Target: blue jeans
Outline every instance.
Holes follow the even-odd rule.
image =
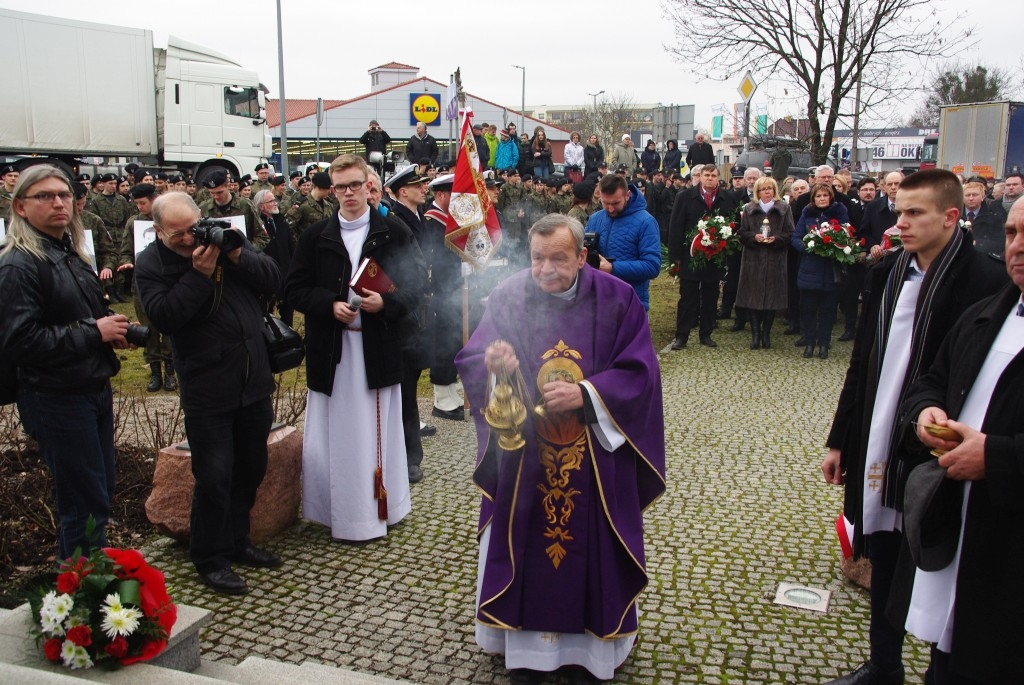
[[[544,165],[542,166],[534,166],[534,179],[544,179],[549,178],[550,174],[548,165]]]
[[[25,432],[36,440],[54,481],[59,526],[58,537],[58,559],[69,558],[78,547],[86,556],[93,547],[106,547],[105,526],[108,520],[115,482],[114,429],[111,387],[108,383],[101,392],[86,394],[52,394],[20,389],[17,398],[19,412]],[[86,534],[86,523],[91,516],[96,525],[91,541]]]
[[[191,452],[192,471],[195,479],[190,522],[190,556],[199,573],[208,573],[230,566],[230,559],[243,550],[248,541],[250,511],[256,499],[256,492],[265,475],[267,463],[267,441],[273,419],[272,399],[268,397],[230,412],[185,414],[185,426]]]

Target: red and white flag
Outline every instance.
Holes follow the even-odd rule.
[[[487,193],[484,180],[479,170],[479,155],[471,128],[472,112],[467,109],[462,124],[459,149],[457,157],[445,237],[445,244],[476,270],[481,271],[487,267],[501,240],[501,231],[498,217]]]

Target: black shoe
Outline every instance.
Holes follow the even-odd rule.
[[[703,346],[710,347],[712,348],[717,347],[717,343],[712,340],[710,336],[700,336],[700,344]]]
[[[421,437],[430,437],[436,434],[437,430],[435,426],[428,424],[424,424],[424,426],[419,429],[419,433]]]
[[[672,350],[680,350],[686,348],[687,344],[687,339],[683,337],[676,337],[672,342],[670,348]]]
[[[410,465],[408,468],[408,477],[410,484],[418,483],[423,480],[424,475],[422,470],[420,466],[416,465]]]
[[[716,314],[716,319],[727,319],[731,318],[731,310],[722,308]]]
[[[510,670],[510,683],[513,685],[535,685],[542,682],[544,676],[542,672],[536,671],[529,669],[521,668]]]
[[[823,360],[828,359],[829,354],[828,349],[829,351],[829,346],[821,346],[819,350],[819,358]]]
[[[146,388],[148,392],[155,392],[161,389],[163,382],[161,371],[160,362],[150,363],[151,377]]]
[[[275,568],[281,566],[283,562],[280,557],[268,551],[256,547],[251,544],[247,544],[243,550],[232,557],[232,561],[249,567],[258,568]]]
[[[736,332],[743,331],[746,325],[745,322],[741,321],[737,319],[735,323],[728,330],[732,332]]]
[[[593,685],[600,682],[597,678],[592,675],[588,670],[580,666],[572,666],[562,669],[567,677],[567,682],[571,685]]]
[[[163,382],[163,389],[166,391],[173,392],[177,390],[176,378],[172,370],[165,374]]]
[[[768,329],[763,329],[761,337],[761,345],[763,349],[771,349],[771,344],[770,333]]]
[[[886,672],[869,660],[854,671],[837,679],[830,681],[824,685],[904,685],[905,671],[902,665],[896,669]]]
[[[806,336],[802,336],[794,342],[794,346],[799,347],[803,346],[807,346],[808,340]]]
[[[814,345],[807,345],[804,350],[803,355],[804,358],[812,358],[814,353]]]
[[[790,324],[784,331],[784,335],[796,335],[800,333],[800,328],[796,325]]]
[[[841,336],[839,336],[838,341],[843,342],[847,342],[853,340],[855,336],[855,332],[848,329],[843,332]]]
[[[464,407],[458,407],[452,410],[443,410],[435,406],[432,409],[432,416],[451,420],[462,421],[464,420]]]
[[[203,583],[217,592],[229,595],[242,595],[248,593],[248,588],[245,580],[235,573],[230,567],[219,569],[206,573],[199,573],[199,578]]]

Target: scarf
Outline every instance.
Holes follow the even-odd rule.
[[[921,350],[928,335],[931,321],[931,310],[937,293],[947,277],[964,240],[964,232],[957,229],[948,243],[926,272],[916,306],[911,338],[910,356],[905,376],[901,385],[898,404],[903,405],[909,386],[922,374]],[[912,255],[905,251],[901,251],[885,285],[877,325],[877,340],[875,366],[876,384],[881,372],[889,331],[896,305],[910,266]],[[902,512],[906,481],[913,464],[909,464],[897,454],[899,431],[894,430],[890,439],[883,486],[883,504]]]

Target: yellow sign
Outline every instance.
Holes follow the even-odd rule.
[[[758,85],[756,81],[753,78],[749,70],[748,70],[741,81],[738,87],[738,91],[743,98],[744,103],[749,103]]]
[[[411,101],[410,124],[423,123],[428,125],[437,124],[441,113],[440,99],[437,95],[426,93],[420,94],[411,94],[410,99]]]

